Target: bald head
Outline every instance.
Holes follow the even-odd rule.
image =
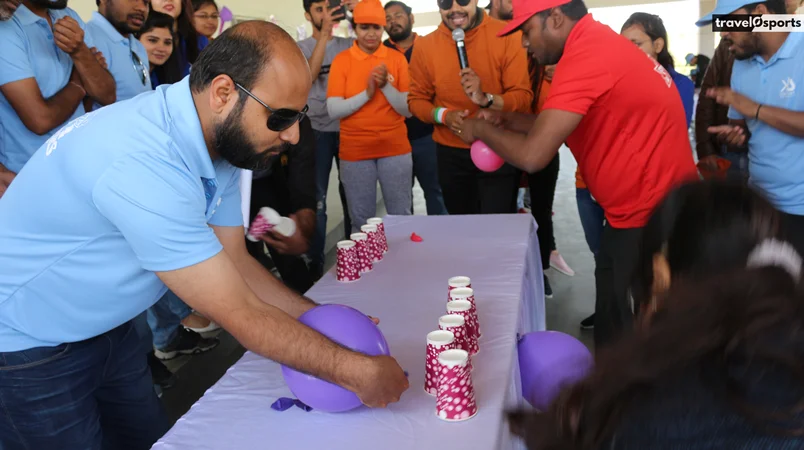
[[[291,36],[279,27],[271,23],[263,21],[247,21],[239,24],[227,30],[207,46],[193,65],[190,77],[190,85],[193,92],[201,92],[218,76],[224,74],[229,75],[234,81],[250,90],[264,73],[274,65],[281,65],[286,70],[292,72],[307,72],[309,78],[309,68],[305,57]]]

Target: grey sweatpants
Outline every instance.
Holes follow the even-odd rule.
[[[353,232],[359,232],[361,226],[366,224],[367,220],[376,216],[377,192],[377,181],[379,181],[388,215],[412,215],[412,157],[410,152],[406,154],[392,157],[359,161],[340,161],[340,174],[345,190]]]

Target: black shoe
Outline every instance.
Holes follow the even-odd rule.
[[[160,349],[155,349],[154,354],[161,360],[169,360],[181,355],[191,355],[206,352],[215,348],[219,343],[218,338],[203,338],[200,334],[182,327],[180,327],[177,335],[167,347]]]
[[[550,284],[548,279],[546,275],[544,275],[544,292],[545,298],[549,299],[553,298],[553,292]]]
[[[581,324],[581,329],[589,330],[590,329],[594,329],[594,323],[595,315],[594,313],[581,321],[580,326]]]
[[[154,355],[154,351],[148,354],[148,364],[151,372],[153,383],[163,389],[169,389],[173,387],[177,380],[176,376]]]

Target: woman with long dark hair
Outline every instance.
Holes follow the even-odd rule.
[[[195,29],[192,15],[194,11],[191,0],[152,0],[151,5],[153,10],[167,14],[175,19],[174,31],[177,35],[177,52],[181,69],[181,77],[189,75],[191,65],[195,62],[201,50],[207,46],[209,41],[206,37],[199,36]]]
[[[176,54],[173,30],[174,20],[171,16],[151,10],[146,21],[136,35],[145,48],[148,55],[152,87],[155,88],[162,84],[172,84],[178,82],[182,78],[179,60]]]
[[[530,449],[785,449],[804,448],[804,296],[802,292],[802,259],[782,236],[780,214],[765,198],[745,185],[708,181],[685,185],[670,193],[654,214],[644,231],[639,266],[631,288],[640,323],[635,332],[599,353],[596,368],[585,380],[563,391],[545,413],[514,413],[510,418],[513,431],[524,438]]]
[[[695,87],[693,82],[687,77],[675,71],[674,66],[674,60],[668,49],[668,35],[662,20],[659,16],[647,13],[638,12],[631,15],[621,28],[621,35],[630,40],[647,54],[657,61],[670,75],[680,95],[686,115],[687,125],[690,126],[694,105],[694,95]]]

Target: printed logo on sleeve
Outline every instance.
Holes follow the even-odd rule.
[[[91,112],[79,117],[65,125],[46,141],[46,156],[50,156],[55,149],[57,148],[59,140],[71,132],[86,125],[94,115],[97,112]]]

